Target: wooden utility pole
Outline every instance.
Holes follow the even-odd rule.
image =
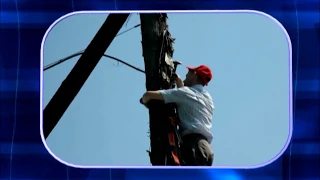
[[[109,14],[106,20],[97,33],[86,49],[80,58],[69,74],[63,82],[44,110],[43,115],[43,129],[45,138],[47,138],[62,116],[77,94],[80,90],[87,79],[111,43],[125,22],[129,15],[130,14]]]
[[[174,66],[172,61],[173,49],[172,45],[174,40],[168,31],[167,18],[167,14],[163,13],[156,14],[140,14],[142,38],[142,43],[146,77],[146,89],[149,90],[170,89],[170,78],[174,71]],[[169,115],[169,113],[172,108],[159,101],[151,101],[148,105],[149,109],[149,118],[150,140],[151,151],[149,152],[151,164],[155,166],[172,165],[168,159],[167,154],[168,141],[167,126]]]

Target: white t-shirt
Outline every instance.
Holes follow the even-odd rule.
[[[212,99],[209,93],[204,89],[202,85],[196,85],[191,87],[187,87],[185,86],[180,88],[165,90],[159,90],[164,99],[164,103],[176,103],[180,120],[179,131],[182,137],[188,134],[197,133],[204,135],[207,139],[209,145],[212,141],[213,136],[211,132],[212,124],[212,118],[214,107]]]

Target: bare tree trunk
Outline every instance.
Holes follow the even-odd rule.
[[[167,18],[167,14],[140,14],[142,38],[143,55],[145,64],[146,80],[146,90],[153,90],[166,89],[170,88],[170,81],[169,77],[171,77],[174,70],[174,67],[171,59],[173,52],[172,44],[174,39],[170,37],[170,33],[168,31],[168,26],[166,22]],[[150,139],[151,152],[149,152],[151,164],[155,166],[160,165],[170,165],[170,162],[167,157],[168,137],[167,132],[167,126],[170,110],[173,108],[159,101],[151,101],[149,104],[149,117]]]

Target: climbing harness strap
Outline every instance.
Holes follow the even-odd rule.
[[[174,115],[176,116],[170,116],[169,119],[170,122],[168,122],[168,156],[169,154],[172,158],[175,165],[182,165],[181,157],[180,146],[182,142],[180,137],[177,131],[178,131],[177,126],[178,128],[179,119],[178,115]]]

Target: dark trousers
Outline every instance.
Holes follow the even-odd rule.
[[[204,136],[199,134],[191,134],[183,136],[182,139],[183,142],[181,146],[181,153],[182,159],[184,162],[184,166],[212,166],[212,165],[214,158],[214,154],[212,149],[210,145]]]

